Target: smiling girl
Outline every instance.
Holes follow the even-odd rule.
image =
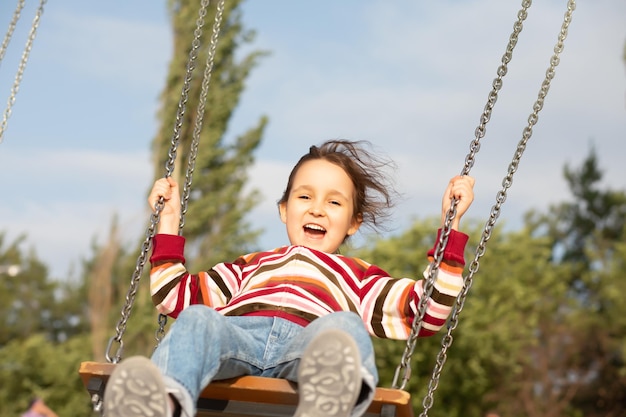
[[[244,255],[232,262],[220,263],[207,271],[191,274],[184,267],[184,238],[178,235],[180,212],[180,194],[178,184],[171,178],[157,179],[149,196],[151,208],[162,197],[164,201],[158,232],[153,241],[151,280],[152,298],[159,312],[177,319],[151,358],[133,357],[120,363],[108,382],[104,400],[106,415],[123,417],[146,416],[195,416],[195,403],[202,391],[211,381],[245,375],[284,378],[298,383],[300,399],[295,415],[299,417],[362,416],[371,402],[378,380],[371,337],[408,339],[423,290],[423,279],[393,278],[382,269],[363,260],[338,254],[339,247],[365,224],[377,229],[392,206],[392,192],[384,172],[391,162],[380,158],[366,148],[369,143],[333,140],[311,148],[293,168],[283,195],[278,204],[281,220],[285,223],[289,245],[268,251]],[[442,218],[447,213],[453,198],[457,199],[456,213],[419,336],[431,336],[443,326],[462,287],[463,254],[468,236],[458,231],[460,220],[472,203],[474,178],[458,175],[450,180],[442,200]],[[434,249],[427,254],[431,262]]]

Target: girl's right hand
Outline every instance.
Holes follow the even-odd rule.
[[[442,204],[442,227],[443,225],[454,198],[458,200],[456,208],[456,215],[451,224],[451,229],[458,230],[460,221],[463,216],[466,212],[473,201],[474,197],[474,193],[473,188],[475,183],[475,179],[469,175],[461,176],[460,175],[452,178],[449,183],[443,197]]]
[[[178,229],[180,218],[180,194],[177,182],[170,177],[167,177],[156,180],[150,193],[148,198],[148,202],[154,213],[156,203],[163,197],[163,208],[160,214],[160,219],[158,227],[158,233],[173,234],[178,234]]]

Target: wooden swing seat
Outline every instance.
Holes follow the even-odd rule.
[[[204,417],[267,416],[283,417],[293,416],[298,400],[297,388],[295,384],[283,379],[270,378],[251,376],[243,376],[237,378],[215,381],[205,388],[198,402],[196,417]],[[376,416],[387,417],[414,417],[409,393],[403,390],[378,387],[375,393],[374,399],[365,416],[370,417]],[[116,364],[86,361],[81,363],[79,373],[83,383],[90,395],[94,404],[103,398],[106,383]]]

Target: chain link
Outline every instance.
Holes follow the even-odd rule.
[[[159,314],[157,319],[158,321],[159,326],[155,332],[155,337],[156,343],[154,349],[155,351],[163,339],[166,333],[165,326],[166,328],[167,320],[167,316],[163,314]]]
[[[575,0],[568,0],[567,8],[555,48],[539,92],[538,97],[533,106],[533,110],[528,118],[528,125],[523,129],[522,138],[519,142],[506,174],[502,182],[502,189],[496,194],[496,203],[492,208],[476,251],[474,259],[469,266],[469,274],[464,280],[463,289],[457,298],[455,307],[449,320],[447,333],[442,340],[442,347],[438,355],[428,388],[428,392],[423,401],[423,411],[419,417],[426,417],[433,403],[434,392],[438,386],[443,366],[447,358],[447,351],[453,342],[452,331],[457,328],[459,316],[464,306],[467,295],[473,283],[473,277],[477,272],[480,266],[479,261],[486,251],[486,245],[491,236],[503,204],[506,200],[508,190],[512,185],[514,175],[518,168],[522,156],[528,142],[532,135],[534,125],[538,122],[539,114],[542,108],[557,67],[560,61],[559,55],[563,50],[564,44],[576,5]]]
[[[2,121],[0,124],[0,143],[3,143],[3,136],[8,124],[8,120],[11,116],[12,110],[23,76],[30,54],[32,47],[44,8],[44,6],[47,0],[41,0],[31,27],[29,35],[24,49],[7,103],[7,107],[4,112]],[[0,49],[0,63],[3,59],[24,5],[24,1],[19,1]]]

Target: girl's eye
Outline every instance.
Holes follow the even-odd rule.
[[[330,204],[339,206],[342,204],[338,201],[334,200],[329,202],[331,203]]]
[[[297,198],[302,199],[304,199],[307,200],[311,198],[307,195],[301,195]]]

